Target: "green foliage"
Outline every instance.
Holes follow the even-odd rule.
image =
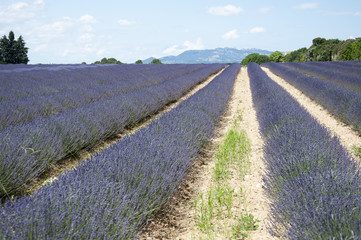
[[[286,62],[295,62],[318,61],[332,61],[355,60],[361,60],[361,38],[349,39],[342,41],[338,39],[327,39],[319,37],[312,40],[312,45],[308,48],[302,48],[285,55],[283,61]],[[275,61],[274,58],[274,52],[270,56],[271,61]]]
[[[15,38],[13,31],[11,31],[10,30],[8,38],[4,35],[0,40],[0,63],[3,64],[27,64],[29,61],[27,54],[28,53],[28,49],[25,45],[25,41],[23,39],[20,35],[16,41]]]
[[[150,64],[162,64],[162,63],[158,58],[157,60],[156,58],[152,60]]]
[[[271,62],[283,62],[284,58],[284,54],[279,51],[274,51],[276,52],[271,53],[269,57]]]
[[[309,48],[304,57],[304,61],[329,61],[336,60],[336,56],[338,55],[338,45],[342,43],[340,40],[336,39],[329,39],[327,40],[323,38],[315,38],[313,41],[313,45]]]
[[[104,58],[102,59],[100,60],[102,61],[97,61],[92,64],[121,64],[123,63],[114,58]]]
[[[350,42],[342,49],[342,60],[361,60],[361,38],[357,38],[357,39]]]
[[[140,59],[135,62],[137,64],[143,64],[142,59],[141,61]]]
[[[302,62],[305,54],[307,52],[307,48],[301,48],[288,54],[284,56],[284,62]]]
[[[358,147],[354,145],[353,147],[352,145],[352,148],[354,152],[354,153],[356,156],[357,157],[360,159],[361,159],[361,147]]]
[[[251,214],[247,214],[243,216],[239,220],[239,224],[233,227],[234,233],[234,238],[235,236],[238,240],[240,236],[242,240],[248,237],[247,231],[257,230],[258,228],[260,226],[255,223],[260,222],[260,220],[255,219],[253,215]]]
[[[257,53],[253,53],[248,55],[242,60],[241,64],[244,66],[252,62],[255,62],[259,64],[267,62],[270,62],[270,60],[269,56],[265,55],[261,55]]]
[[[313,46],[317,46],[322,44],[326,42],[327,40],[324,38],[319,37],[314,39],[313,40]]]

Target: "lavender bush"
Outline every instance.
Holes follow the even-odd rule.
[[[67,71],[63,69],[56,72],[58,80],[62,85],[64,80],[71,85],[77,85],[78,87],[74,89],[59,91],[41,95],[35,95],[10,101],[4,101],[0,102],[0,130],[10,125],[15,125],[27,122],[37,117],[46,116],[57,114],[71,108],[76,108],[89,103],[112,97],[112,96],[126,93],[171,79],[208,67],[208,65],[198,65],[172,65],[168,67],[169,69],[163,67],[145,68],[141,66],[138,69],[131,65],[125,66],[121,65],[117,67],[109,66],[109,71],[99,76],[92,76],[84,75],[82,80],[76,70]],[[29,88],[21,89],[14,88],[17,84],[11,85],[11,89],[1,89],[7,94],[11,94],[11,90],[15,90],[22,94],[25,92],[29,92],[33,94],[32,90],[35,86],[38,90],[43,87],[42,83],[52,85],[52,89],[58,89],[53,84],[59,84],[52,79],[49,83],[43,80],[48,77],[51,67],[47,70],[40,73],[37,71],[26,71],[24,77],[33,78],[32,84]],[[28,83],[27,79],[23,79],[22,83]],[[103,65],[95,69],[104,69]],[[15,69],[13,71],[14,75],[16,75]],[[33,83],[39,80],[38,84]],[[71,73],[74,73],[74,77],[72,77]],[[16,94],[11,96],[15,98]],[[129,71],[124,74],[125,70]]]
[[[312,77],[310,77],[297,71],[287,68],[281,64],[273,63],[268,63],[261,65],[269,68],[274,73],[280,76],[285,80],[303,92],[321,105],[343,122],[353,127],[357,131],[361,134],[361,93],[353,91],[349,89],[341,87],[336,84]]]
[[[0,84],[1,82],[0,97],[0,101],[11,101],[39,95],[43,95],[70,90],[85,88],[98,85],[108,84],[119,81],[134,78],[143,81],[156,74],[164,72],[171,72],[180,68],[188,68],[184,64],[164,65],[153,66],[149,65],[125,64],[120,65],[114,64],[106,65],[86,65],[78,64],[76,65],[49,65],[33,66],[24,68],[22,65],[10,65],[6,66],[6,70],[0,70]]]
[[[15,199],[13,203],[9,201],[0,209],[0,238],[9,239],[134,239],[154,213],[164,204],[175,191],[187,172],[192,160],[198,153],[200,149],[211,135],[220,116],[225,109],[233,87],[234,80],[240,68],[240,64],[234,64],[227,68],[208,85],[175,108],[154,121],[131,136],[104,150],[82,164],[75,170],[60,176],[58,180],[43,188],[31,197],[27,196]]]
[[[258,65],[253,63],[248,65],[248,71],[251,83],[252,96],[256,110],[261,132],[265,141],[264,150],[264,159],[266,166],[266,171],[264,176],[266,193],[271,201],[270,208],[271,223],[270,231],[283,239],[361,239],[361,224],[360,220],[361,208],[361,178],[359,165],[340,144],[339,139],[331,134],[326,128],[321,125],[284,90],[267,76]]]
[[[344,62],[339,62],[335,61],[337,62],[305,62],[308,63],[306,64],[313,65],[334,71],[341,72],[339,73],[351,74],[355,75],[360,76],[361,72],[361,65],[359,64],[341,64]]]
[[[20,189],[26,182],[43,173],[48,166],[67,156],[75,153],[82,149],[91,147],[99,142],[124,130],[124,128],[135,124],[144,118],[157,112],[167,104],[176,100],[198,83],[202,82],[211,74],[220,70],[225,65],[214,64],[195,72],[185,75],[125,94],[116,95],[110,98],[88,104],[78,108],[65,111],[57,115],[37,118],[25,124],[16,126],[10,126],[0,131],[0,184],[0,197]]]
[[[291,62],[289,63],[285,63],[284,65],[291,68],[295,69],[298,71],[314,76],[314,77],[321,78],[325,80],[336,84],[342,87],[350,89],[356,91],[361,92],[361,68],[357,68],[356,74],[341,72],[337,71],[338,69],[342,69],[346,68],[342,66],[337,66],[337,67],[333,64],[325,64],[321,62],[313,62],[303,63]]]

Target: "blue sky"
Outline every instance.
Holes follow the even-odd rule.
[[[98,1],[82,0],[0,0],[0,36],[7,35],[10,30],[14,31],[16,37],[22,35],[29,50],[30,63],[80,63],[84,61],[90,63],[105,57],[113,57],[123,62],[132,63],[139,59],[177,55],[186,50],[195,49],[210,49],[220,47],[231,47],[239,49],[248,48],[258,48],[273,51],[288,51],[311,46],[313,38],[319,37],[345,39],[356,37],[361,37],[361,0],[330,1],[268,0],[239,1],[231,0],[227,1],[211,0],[184,0],[180,1],[168,0],[137,1],[107,0]]]

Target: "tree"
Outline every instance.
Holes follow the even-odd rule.
[[[314,39],[313,40],[313,46],[318,46],[324,43],[325,41],[326,43],[326,39],[324,38],[319,37]]]
[[[135,62],[137,64],[143,64],[142,59],[141,61],[140,59]]]
[[[20,34],[17,40],[15,40],[15,36],[13,31],[11,31],[10,30],[8,38],[4,35],[0,40],[0,63],[5,64],[27,64],[29,61],[27,54],[29,49],[25,46],[25,42]]]
[[[102,58],[101,61],[97,61],[92,64],[121,64],[123,63],[114,58]]]
[[[347,44],[342,50],[342,60],[361,60],[361,38],[357,38],[356,40],[351,43]]]
[[[284,56],[284,62],[300,62],[304,61],[304,57],[307,51],[307,48],[301,48],[288,54]]]
[[[158,58],[157,60],[156,58],[152,60],[150,64],[162,64],[162,63]]]
[[[257,53],[253,53],[248,55],[242,60],[241,64],[244,66],[248,64],[248,63],[255,62],[259,64],[267,62],[270,62],[270,60],[269,56],[265,55],[261,55]]]
[[[283,62],[284,58],[283,52],[282,54],[280,51],[276,51],[272,53],[271,53],[269,57],[271,62]]]

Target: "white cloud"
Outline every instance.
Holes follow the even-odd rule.
[[[188,40],[183,43],[182,46],[176,45],[174,45],[164,50],[163,53],[167,54],[168,55],[178,55],[183,52],[189,50],[199,50],[204,48],[203,44],[200,38],[199,37],[195,43],[194,41],[194,43]]]
[[[262,7],[264,8],[260,8],[257,10],[261,13],[267,13],[271,11],[272,9],[272,7]]]
[[[10,11],[16,11],[20,10],[24,8],[26,8],[30,5],[28,3],[22,2],[17,2],[19,3],[15,3],[9,6],[8,9]]]
[[[239,38],[239,36],[236,29],[232,30],[222,35],[223,40],[224,39],[228,39],[226,40],[231,39],[235,39]]]
[[[343,16],[347,15],[352,16],[361,16],[361,12],[357,11],[359,12],[343,11],[322,11],[323,15],[332,16],[332,15],[335,16]]]
[[[212,7],[208,9],[208,13],[213,14],[211,15],[225,16],[236,15],[242,12],[243,10],[242,8],[234,6],[235,5],[228,5],[224,6]]]
[[[81,16],[79,19],[80,22],[88,24],[92,24],[97,23],[97,20],[92,16],[88,14]]]
[[[44,3],[44,1],[42,0],[36,0],[34,3],[34,4],[39,5],[45,4]]]
[[[48,44],[39,44],[41,45],[37,45],[34,50],[35,52],[44,51],[48,49]]]
[[[311,3],[303,3],[299,5],[295,6],[294,7],[294,8],[299,9],[314,9],[318,7],[319,5],[319,3],[315,2]]]
[[[121,26],[132,25],[135,23],[125,19],[120,19],[119,21],[118,19],[118,24],[123,25]]]
[[[17,2],[7,6],[0,6],[0,23],[7,23],[7,24],[35,18],[38,14],[37,13],[44,8],[44,2],[41,0],[36,0],[36,1],[28,3],[24,2]]]
[[[261,33],[267,31],[262,27],[255,27],[251,29],[250,32],[251,33]]]
[[[64,17],[59,20],[56,21],[51,24],[47,24],[39,28],[40,32],[47,34],[45,33],[52,34],[57,34],[55,33],[61,34],[63,33],[74,26],[74,22],[68,17]]]
[[[81,35],[78,37],[78,40],[81,42],[92,42],[94,38],[94,35],[89,33],[85,33]]]

